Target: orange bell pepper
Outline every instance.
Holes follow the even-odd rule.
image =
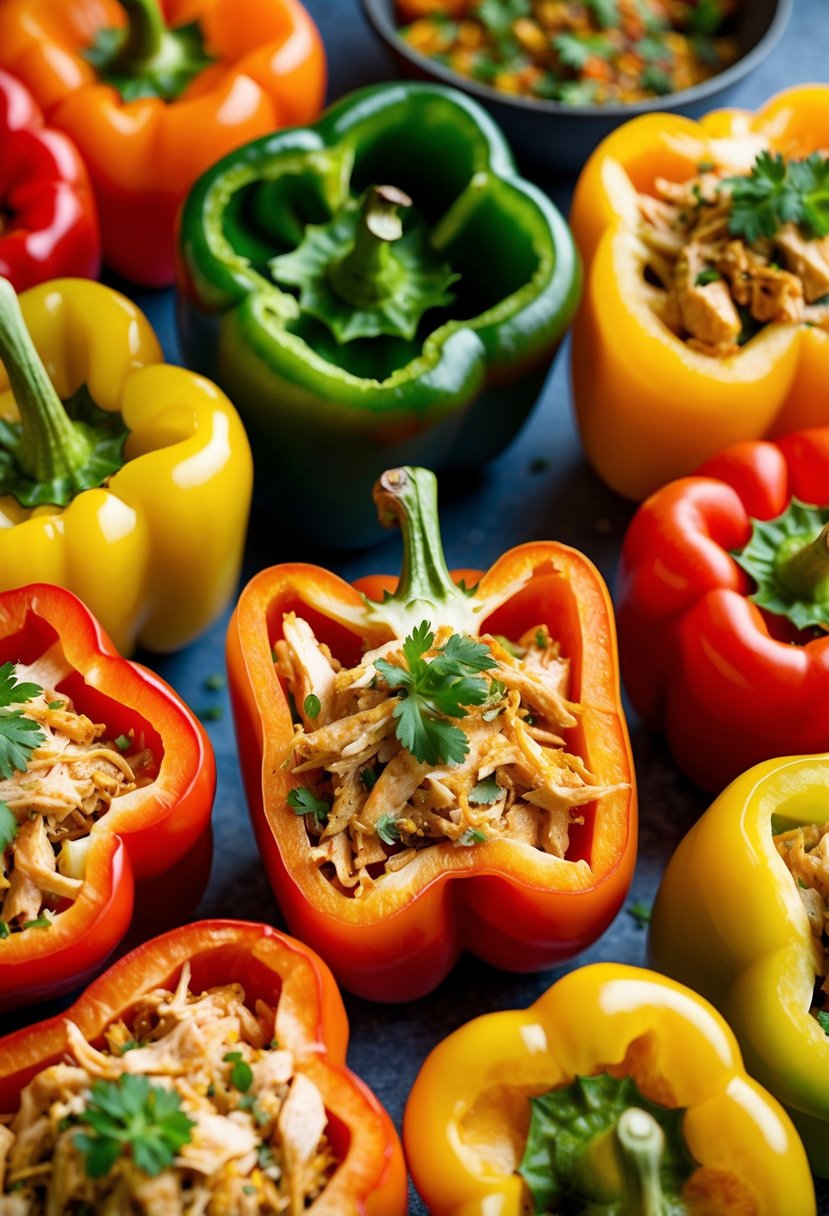
[[[799,324],[769,324],[735,355],[720,359],[696,352],[658,320],[648,304],[649,287],[644,276],[648,251],[637,235],[638,213],[635,192],[651,192],[658,177],[681,183],[696,175],[698,164],[733,165],[737,138],[797,159],[829,146],[829,86],[808,86],[780,93],[756,114],[740,110],[714,111],[697,123],[673,114],[647,115],[626,123],[609,136],[591,156],[577,184],[570,223],[587,268],[586,288],[573,333],[573,380],[577,417],[586,454],[599,476],[617,491],[638,501],[735,441],[771,437],[829,422],[829,408],[825,387],[829,373],[829,332]]]
[[[5,0],[0,7],[0,66],[9,67],[29,88],[54,125],[74,138],[90,173],[99,206],[105,261],[116,271],[141,284],[160,287],[174,280],[174,231],[176,211],[190,186],[209,165],[235,148],[280,126],[308,122],[317,116],[325,91],[325,58],[317,29],[298,0],[164,0],[163,16],[156,0]],[[175,73],[163,68],[169,58],[175,62]],[[128,19],[129,36],[119,35]]]

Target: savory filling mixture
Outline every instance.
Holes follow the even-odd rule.
[[[112,741],[104,739],[106,727],[77,712],[68,696],[20,678],[22,669],[8,662],[0,667],[0,939],[28,928],[48,928],[55,914],[77,897],[83,882],[86,842],[95,821],[103,816],[116,798],[150,782],[155,775],[154,757],[131,736],[123,735]]]
[[[410,864],[423,849],[442,843],[464,848],[503,837],[563,859],[568,851],[570,824],[584,821],[572,811],[619,787],[600,787],[579,756],[568,753],[561,731],[576,726],[578,707],[567,700],[569,665],[544,625],[529,631],[516,644],[488,634],[477,638],[423,622],[403,642],[395,640],[365,654],[358,666],[344,670],[307,623],[293,613],[284,616],[283,638],[275,644],[276,668],[292,696],[299,721],[285,765],[305,783],[290,791],[288,802],[295,813],[304,815],[315,861],[338,890],[360,897],[380,880]]]
[[[733,176],[714,164],[699,164],[697,175],[684,182],[656,179],[656,195],[640,194],[641,236],[649,250],[646,277],[654,290],[651,306],[662,322],[697,352],[716,357],[729,357],[768,323],[808,324],[829,330],[829,160],[818,152],[803,160],[790,160],[761,151],[749,173]]]
[[[824,1031],[829,1035],[829,823],[801,826],[774,836],[772,840],[797,884],[798,892],[806,910],[812,932],[820,947],[824,961],[822,971],[818,974],[813,1012]]]
[[[299,1216],[324,1188],[337,1164],[326,1139],[327,1116],[319,1089],[304,1075],[295,1071],[292,1054],[275,1043],[275,1009],[258,1000],[252,1013],[240,984],[229,984],[197,994],[189,992],[190,970],[186,963],[175,992],[158,988],[139,1000],[129,1025],[120,1019],[106,1030],[103,1050],[94,1048],[71,1021],[66,1022],[70,1061],[45,1068],[24,1088],[16,1114],[0,1118],[0,1216],[140,1216]]]
[[[574,105],[631,102],[686,89],[722,71],[739,57],[736,39],[722,34],[738,6],[738,0],[584,0],[446,0],[435,12],[415,20],[399,32],[412,48],[457,72],[506,93]],[[398,8],[405,20],[408,6],[405,0],[398,0]]]

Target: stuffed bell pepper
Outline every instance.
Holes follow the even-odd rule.
[[[423,84],[394,84],[362,90],[340,102],[314,127],[276,133],[240,149],[209,169],[190,194],[182,214],[180,237],[180,333],[188,363],[213,378],[228,392],[246,422],[257,458],[257,489],[289,527],[323,545],[361,545],[380,536],[371,507],[371,487],[385,468],[411,463],[476,469],[508,445],[528,415],[574,309],[580,285],[579,265],[568,227],[544,193],[517,176],[510,150],[497,127],[473,101],[449,89]]]
[[[164,286],[174,279],[174,232],[176,213],[189,187],[211,163],[236,147],[279,126],[309,121],[318,114],[325,90],[325,58],[318,32],[299,0],[34,0],[5,0],[0,7],[0,66],[9,68],[25,82],[52,123],[74,139],[89,169],[100,212],[105,262],[117,272],[145,286]]]
[[[156,651],[180,648],[211,623],[233,594],[240,567],[251,492],[251,459],[247,437],[231,403],[213,384],[179,367],[164,366],[158,341],[142,313],[122,295],[97,283],[60,279],[27,291],[18,302],[7,280],[0,279],[0,550],[0,591],[33,582],[59,583],[82,596],[123,654],[140,644]]]
[[[404,1140],[410,1171],[433,1216],[530,1216],[534,1213],[603,1213],[630,1216],[815,1216],[815,1195],[806,1157],[794,1128],[777,1102],[746,1075],[735,1039],[722,1018],[697,994],[652,972],[618,964],[596,964],[567,974],[527,1009],[489,1014],[463,1025],[431,1051],[416,1080],[404,1116]]]
[[[73,594],[55,586],[35,585],[0,593],[0,1009],[35,1002],[76,987],[97,971],[128,930],[135,906],[137,931],[186,916],[195,906],[207,882],[210,860],[210,819],[216,772],[209,742],[196,718],[160,678],[119,656],[93,616]]]
[[[585,294],[574,332],[573,375],[576,411],[587,456],[601,478],[623,495],[639,500],[729,444],[829,422],[829,198],[829,86],[805,86],[779,94],[758,112],[717,110],[696,123],[677,115],[657,114],[638,118],[617,129],[593,154],[578,183],[570,220],[588,270]]]
[[[7,1216],[46,1216],[50,1213],[223,1213],[248,1216],[405,1216],[406,1181],[401,1149],[389,1117],[372,1093],[344,1065],[349,1030],[342,1001],[328,969],[308,948],[264,925],[218,920],[191,924],[144,944],[110,968],[64,1014],[0,1039],[0,1210]]]
[[[10,280],[17,292],[58,276],[96,277],[100,266],[100,238],[95,203],[85,167],[75,147],[65,135],[44,125],[42,116],[29,91],[9,73],[0,71],[0,274]]]
[[[571,956],[596,939],[617,912],[632,877],[636,831],[634,778],[625,722],[620,708],[612,607],[600,576],[583,554],[555,542],[531,543],[509,550],[484,574],[469,573],[457,584],[446,569],[437,523],[435,477],[428,470],[405,468],[384,473],[375,493],[382,518],[402,524],[404,551],[401,579],[374,577],[351,586],[320,567],[290,563],[262,571],[246,586],[228,630],[228,664],[237,738],[252,818],[265,864],[289,927],[323,955],[346,988],[375,1000],[408,1000],[432,990],[445,976],[463,948],[509,971],[534,971]]]
[[[666,485],[638,509],[623,543],[617,600],[622,677],[635,709],[649,723],[664,730],[674,758],[695,783],[716,792],[752,764],[778,755],[829,750],[829,431],[828,427],[788,435],[775,443],[763,441],[738,443],[702,465],[695,476]]]
[[[829,1178],[829,907],[829,806],[829,758],[822,756],[772,760],[748,770],[723,792],[683,840],[667,868],[652,912],[650,952],[656,966],[703,994],[720,1009],[739,1040],[750,1073],[786,1106],[803,1139],[814,1173]]]

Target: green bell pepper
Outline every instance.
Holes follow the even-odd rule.
[[[498,454],[514,437],[533,405],[580,294],[580,267],[569,229],[547,196],[517,175],[510,151],[498,128],[478,105],[458,92],[435,85],[404,83],[364,88],[338,103],[313,127],[282,130],[248,144],[218,162],[195,184],[182,213],[179,247],[180,333],[187,362],[222,384],[248,426],[257,462],[258,491],[297,531],[325,545],[360,545],[380,536],[370,489],[384,468],[410,464],[473,469]]]

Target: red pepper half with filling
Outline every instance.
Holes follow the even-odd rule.
[[[309,948],[265,925],[214,919],[182,927],[142,945],[106,970],[64,1014],[0,1039],[0,1144],[5,1170],[0,1172],[0,1196],[20,1194],[27,1216],[58,1210],[128,1211],[138,1199],[144,1211],[182,1211],[186,1196],[189,1210],[221,1210],[244,1216],[405,1216],[406,1176],[400,1144],[388,1114],[367,1087],[345,1067],[348,1025],[340,994],[327,967]],[[33,1137],[29,1129],[43,1115],[44,1134]]]
[[[101,250],[97,210],[85,167],[72,141],[62,133],[45,126],[39,109],[27,88],[8,72],[0,70],[0,275],[10,280],[17,292],[57,277],[96,277],[100,268]]]
[[[207,883],[211,856],[210,816],[215,786],[215,764],[210,744],[198,720],[164,681],[142,666],[120,657],[94,617],[72,593],[54,586],[36,584],[0,594],[0,1010],[49,998],[78,986],[98,970],[129,929],[135,908],[135,930],[143,935],[190,915]]]

